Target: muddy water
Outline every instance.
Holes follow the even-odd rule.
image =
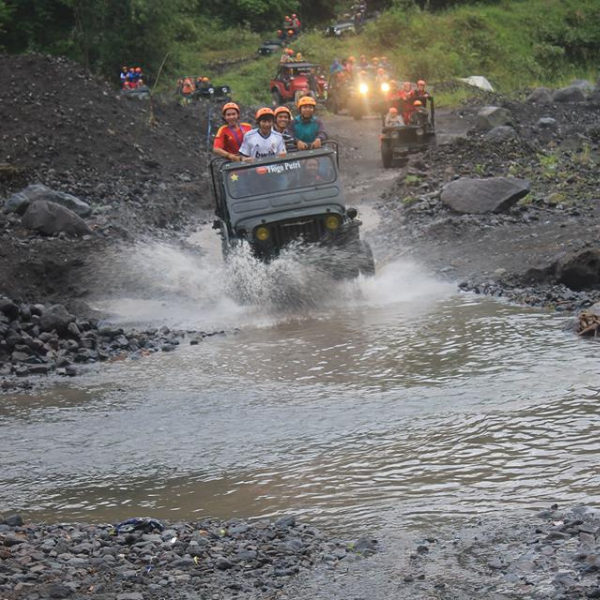
[[[140,299],[111,299],[113,309],[126,321],[163,322],[190,328],[225,328],[229,333],[192,345],[185,339],[177,351],[93,368],[68,386],[63,384],[40,394],[3,397],[0,406],[0,506],[19,509],[31,519],[114,521],[137,515],[189,519],[210,515],[222,517],[269,517],[292,512],[331,530],[367,531],[380,526],[417,526],[457,516],[488,513],[512,507],[537,508],[552,502],[600,501],[599,443],[597,433],[600,381],[596,347],[560,330],[565,318],[454,292],[456,287],[433,281],[416,266],[400,262],[386,264],[374,279],[346,285],[332,283],[331,293],[311,307],[240,306],[222,291],[193,299],[196,287],[210,287],[211,271],[199,269],[193,259],[179,257],[180,272],[169,269],[174,281],[185,282],[187,294]],[[175,258],[156,248],[157,267]]]

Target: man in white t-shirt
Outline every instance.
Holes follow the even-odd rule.
[[[272,129],[274,121],[274,113],[272,109],[268,108],[262,108],[257,111],[255,117],[258,127],[246,133],[241,146],[239,152],[244,162],[250,162],[258,158],[277,156],[284,156],[286,153],[285,143],[282,135]]]

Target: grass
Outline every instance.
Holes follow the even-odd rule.
[[[406,13],[398,9],[386,11],[380,19],[368,24],[363,34],[342,39],[328,38],[320,31],[305,32],[293,46],[294,51],[301,52],[306,59],[327,66],[336,58],[386,55],[396,67],[398,80],[425,78],[429,83],[446,82],[472,75],[484,75],[496,90],[506,95],[522,96],[525,89],[541,86],[556,88],[565,86],[576,78],[597,80],[600,55],[600,3],[596,0],[502,0],[492,4],[469,4],[435,13],[416,10]],[[278,57],[253,59],[262,37],[243,28],[220,30],[205,25],[197,30],[191,29],[179,44],[169,73],[173,78],[185,72],[195,73],[202,69],[214,77],[216,83],[228,83],[233,89],[235,98],[241,102],[254,105],[269,102],[268,83],[275,71]],[[476,89],[459,85],[445,87],[435,94],[437,106],[455,107],[466,102],[475,95]],[[211,65],[217,62],[248,59],[246,64],[231,67],[220,74],[211,71]]]

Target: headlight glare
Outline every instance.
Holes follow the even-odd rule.
[[[270,232],[268,228],[266,227],[258,227],[255,231],[255,237],[260,241],[266,241],[270,236]]]
[[[390,91],[390,87],[388,83],[382,83],[381,87],[381,91],[384,92],[388,92]]]
[[[359,90],[361,94],[366,94],[368,91],[368,85],[364,83],[361,83],[359,86]]]
[[[330,215],[325,218],[325,226],[328,230],[333,231],[339,229],[340,225],[340,220],[338,216],[332,215]]]

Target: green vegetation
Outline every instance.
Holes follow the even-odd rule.
[[[275,70],[276,59],[256,59],[256,50],[261,40],[272,37],[283,16],[299,9],[305,24],[319,25],[320,30],[347,3],[319,0],[227,0],[209,3],[202,0],[5,0],[0,0],[0,49],[15,53],[35,51],[66,55],[113,79],[123,64],[141,65],[152,78],[167,55],[162,85],[173,89],[175,79],[182,75],[212,75],[216,81],[231,84],[239,101],[255,104],[269,100],[268,82]],[[327,38],[318,30],[307,31],[293,47],[308,59],[328,66],[335,57],[387,55],[396,66],[398,79],[424,78],[433,84],[471,75],[485,75],[498,90],[506,93],[535,85],[561,86],[575,77],[596,78],[600,51],[600,3],[596,0],[492,0],[476,3],[466,0],[382,0],[369,4],[387,7],[379,20],[369,23],[362,35],[341,40]],[[438,104],[457,104],[472,96],[472,88],[446,86],[436,97]]]

